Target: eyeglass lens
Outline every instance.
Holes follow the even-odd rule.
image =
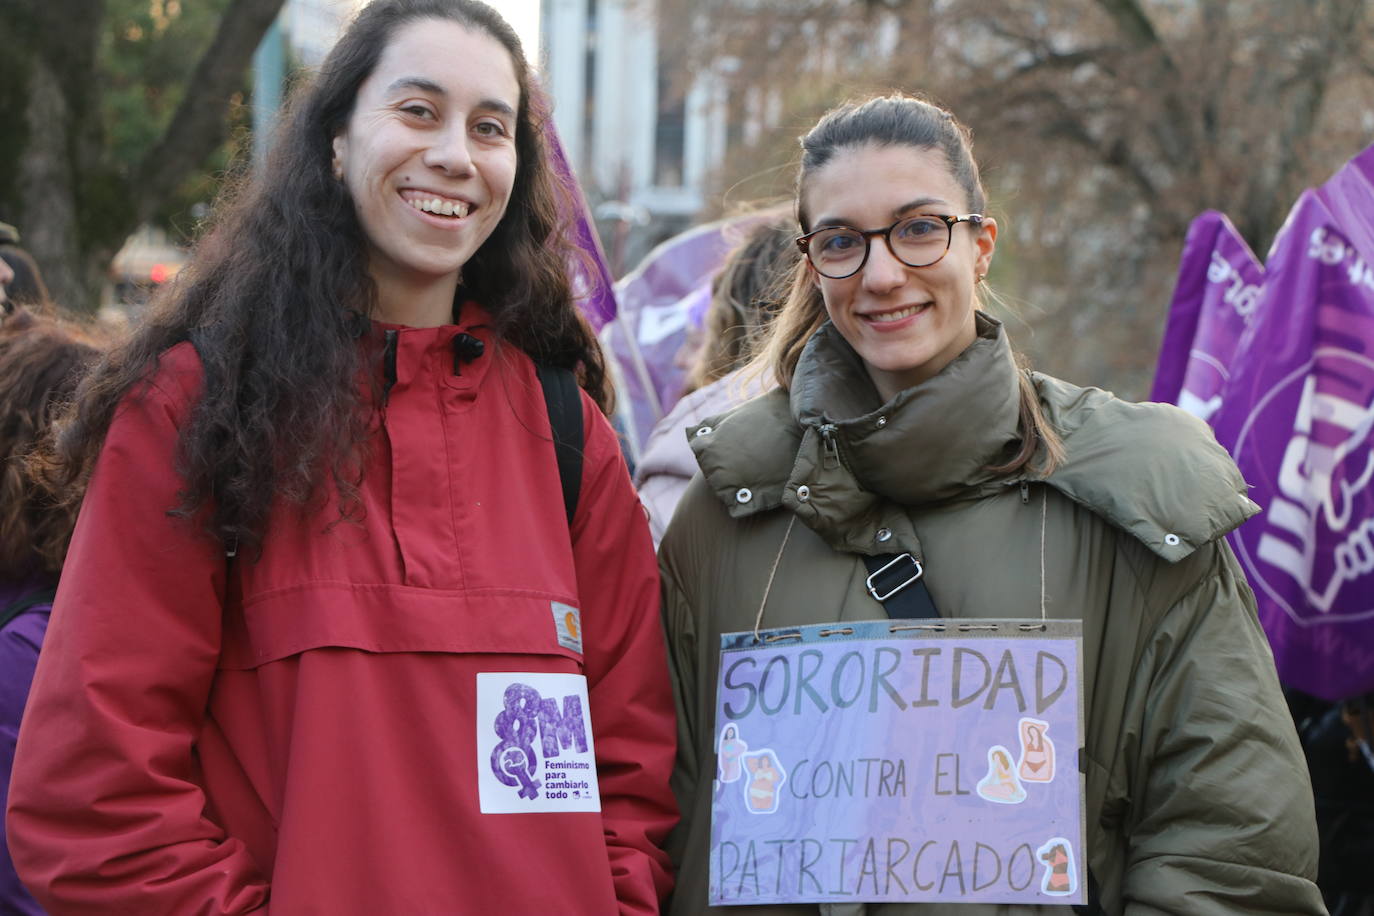
[[[884,234],[890,250],[896,258],[911,267],[923,267],[938,261],[950,244],[950,227],[945,221],[932,217],[918,216],[899,221]],[[823,230],[812,237],[807,250],[812,264],[822,275],[834,279],[844,278],[855,273],[866,260],[872,237],[850,227],[836,227]]]

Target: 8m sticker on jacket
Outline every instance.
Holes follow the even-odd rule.
[[[599,812],[600,803],[585,676],[572,674],[501,672],[477,674],[477,743],[480,810],[485,814],[566,812]]]

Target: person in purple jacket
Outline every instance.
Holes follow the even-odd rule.
[[[61,402],[70,396],[82,371],[100,352],[95,342],[77,327],[17,308],[0,318],[0,811],[4,810],[19,725],[47,625],[58,576],[75,521],[75,509],[57,509],[41,479],[29,473],[26,460],[44,438]],[[11,862],[0,818],[0,914],[39,914],[43,911],[20,882]]]

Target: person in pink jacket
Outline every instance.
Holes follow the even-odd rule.
[[[664,657],[652,543],[604,409],[608,399],[601,356],[569,293],[558,194],[531,105],[529,72],[514,33],[488,6],[468,0],[379,0],[364,8],[290,111],[268,160],[200,242],[191,263],[133,336],[87,378],[50,458],[54,474],[91,475],[20,736],[7,820],[15,866],[34,895],[55,914],[654,914],[672,882],[660,843],[677,818],[668,785],[676,728]],[[571,518],[537,365],[576,370],[583,435]]]
[[[700,350],[690,354],[690,367],[683,396],[666,416],[654,426],[635,472],[636,484],[647,514],[655,545],[661,540],[675,509],[697,467],[685,431],[702,418],[717,415],[773,387],[763,376],[740,371],[752,356],[786,292],[784,285],[800,256],[792,240],[790,211],[765,211],[732,252],[712,282],[711,297],[703,324]]]

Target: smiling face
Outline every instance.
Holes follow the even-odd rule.
[[[515,137],[521,92],[511,56],[496,39],[448,20],[423,19],[398,27],[371,74],[361,83],[347,126],[333,142],[335,173],[347,186],[368,244],[368,269],[384,303],[391,296],[437,286],[451,297],[462,268],[500,223],[510,198],[517,168]]]
[[[955,225],[949,250],[936,264],[914,269],[897,260],[881,238],[873,238],[867,264],[855,275],[839,280],[824,278],[811,269],[812,279],[820,289],[830,320],[859,355],[884,401],[938,373],[975,340],[975,285],[978,276],[988,273],[998,228],[992,219],[985,219],[979,228],[963,222]],[[901,145],[883,146],[867,144],[843,149],[808,178],[803,193],[804,212],[812,217],[807,231],[832,225],[844,225],[863,230],[885,227],[902,217],[918,215],[964,215],[969,212],[968,195],[955,178],[942,151]]]

